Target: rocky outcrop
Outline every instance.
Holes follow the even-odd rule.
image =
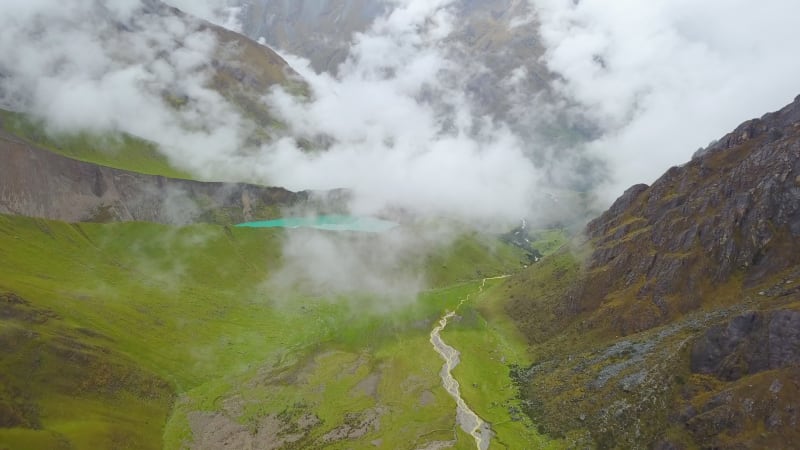
[[[683,425],[694,442],[702,443],[702,448],[737,449],[764,448],[793,448],[800,437],[800,408],[797,403],[797,399],[800,394],[800,368],[794,366],[783,369],[765,372],[725,385],[724,389],[713,395],[705,396],[692,404],[683,404],[681,415],[674,419]]]
[[[249,220],[276,217],[282,208],[307,204],[318,200],[323,203],[327,194],[317,196],[309,192],[295,193],[282,188],[230,183],[202,182],[148,175],[100,166],[67,158],[36,147],[7,134],[0,133],[0,208],[0,213],[21,215],[73,222],[145,221],[178,225],[194,222],[237,223]]]
[[[780,310],[766,313],[753,311],[736,317],[726,324],[713,326],[693,344],[691,351],[691,370],[696,373],[713,374],[722,379],[729,381],[738,380],[744,376],[787,367],[800,365],[800,311]]]

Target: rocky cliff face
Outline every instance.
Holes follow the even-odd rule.
[[[711,327],[691,347],[691,370],[695,373],[712,374],[723,380],[734,381],[746,376],[766,371],[800,365],[800,311],[786,310],[780,310],[763,313],[752,311],[734,318],[727,323]]]
[[[38,148],[13,136],[0,132],[0,206],[0,213],[21,215],[73,222],[146,221],[179,225],[198,221],[228,224],[278,216],[282,208],[305,205],[315,201],[316,196],[308,192],[294,193],[281,188],[229,183],[209,183],[147,175],[110,168],[66,158]]]
[[[625,192],[611,208],[587,226],[583,240],[509,283],[507,310],[529,338],[538,363],[516,372],[530,414],[545,432],[564,436],[577,445],[592,445],[604,448],[790,448],[798,439],[800,364],[800,170],[800,97],[787,107],[745,123],[709,147],[698,152],[690,162],[671,169],[651,186],[637,185]]]

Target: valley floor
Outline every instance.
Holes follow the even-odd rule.
[[[469,406],[493,428],[492,448],[541,448],[551,445],[522,412],[508,367],[529,364],[523,343],[498,305],[497,287],[505,280],[480,280],[521,266],[521,254],[510,247],[488,245],[475,235],[458,241],[427,269],[442,287],[424,292],[418,299],[385,313],[369,306],[380,299],[272,298],[264,282],[277,264],[283,232],[202,225],[178,228],[146,223],[104,224],[74,224],[0,215],[0,336],[5,350],[0,354],[0,448],[295,448],[475,448],[475,440],[456,425],[456,404],[441,385],[442,361],[429,342],[429,334],[443,312],[459,308],[441,337],[461,352],[461,361],[453,373]]]

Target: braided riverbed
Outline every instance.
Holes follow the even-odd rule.
[[[438,325],[433,329],[430,335],[430,341],[435,351],[443,358],[445,362],[440,373],[443,387],[456,401],[457,406],[456,413],[456,420],[461,428],[475,439],[476,445],[479,450],[484,450],[488,449],[493,433],[489,424],[478,416],[466,403],[460,394],[460,387],[459,383],[452,374],[452,370],[460,363],[460,352],[454,348],[445,343],[441,337],[441,333],[446,327],[448,323],[456,314],[456,310],[448,312],[438,321]],[[490,278],[483,278],[479,293],[483,290],[487,280],[505,278],[506,276]],[[456,309],[469,299],[468,295],[461,301]]]

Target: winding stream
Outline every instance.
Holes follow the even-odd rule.
[[[455,316],[457,308],[470,298],[466,296],[459,304],[454,311],[447,312],[438,322],[438,326],[434,327],[430,335],[430,341],[435,351],[443,358],[445,362],[440,373],[443,387],[456,401],[457,405],[456,414],[456,419],[461,428],[475,439],[476,445],[479,450],[487,450],[493,433],[489,424],[483,420],[469,407],[461,396],[459,382],[452,376],[452,370],[460,363],[460,352],[443,341],[440,334],[445,328],[451,318]],[[490,278],[483,278],[479,292],[483,291],[486,281],[496,279],[506,278],[508,276],[501,276]]]

